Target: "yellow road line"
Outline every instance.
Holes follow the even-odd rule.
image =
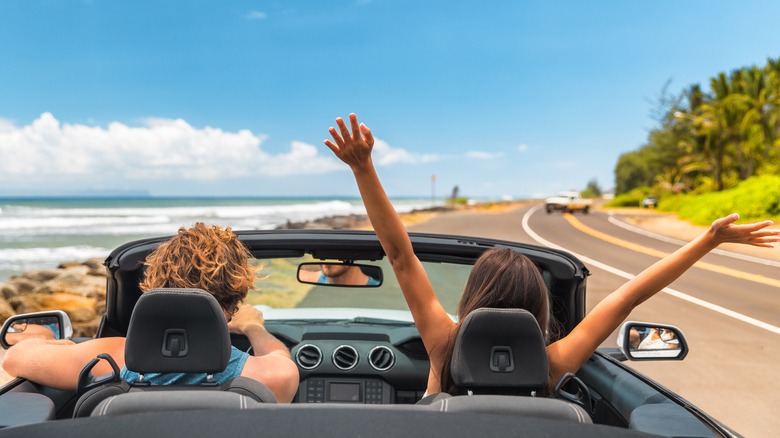
[[[637,252],[659,258],[663,258],[669,254],[649,248],[611,236],[607,234],[593,229],[583,224],[570,213],[565,213],[564,218],[576,229],[584,233],[599,239],[631,250]],[[709,263],[700,261],[693,265],[699,268],[745,280],[756,282],[780,288],[780,280],[774,279],[759,275],[746,273],[741,271],[716,265]]]

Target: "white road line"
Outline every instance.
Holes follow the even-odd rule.
[[[776,334],[780,334],[780,327],[775,326],[740,313],[692,296],[668,287],[661,290],[662,292],[691,303],[768,331]],[[530,216],[544,206],[538,205],[531,209],[523,216],[522,223],[522,227],[527,234],[538,243],[551,248],[565,251],[570,253],[584,262],[618,276],[629,280],[635,278],[635,275],[629,273],[597,261],[583,255],[578,254],[544,239],[533,231],[530,227],[528,223]]]
[[[609,213],[608,221],[613,224],[629,231],[669,243],[681,246],[685,245],[687,242],[676,239],[649,231],[644,229],[619,220],[613,217],[611,212]],[[761,264],[776,267],[780,267],[780,262],[752,256],[719,249],[714,249],[711,253],[742,260]]]

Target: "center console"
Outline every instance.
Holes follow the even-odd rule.
[[[371,404],[386,404],[395,403],[395,396],[393,388],[381,379],[361,378],[340,378],[314,377],[303,380],[300,385],[297,396],[297,402],[302,403],[348,403]]]

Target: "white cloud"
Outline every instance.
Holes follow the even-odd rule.
[[[409,152],[404,149],[391,147],[384,141],[376,139],[372,153],[374,163],[378,166],[389,166],[397,163],[416,164],[438,161],[443,158],[436,154],[418,154]]]
[[[267,18],[267,14],[265,12],[257,11],[250,11],[245,17],[246,19],[253,20],[261,20]]]
[[[9,132],[16,128],[15,127],[12,121],[0,117],[0,133]]]
[[[280,154],[268,159],[264,164],[262,168],[262,173],[271,176],[279,176],[299,174],[318,174],[341,170],[345,170],[346,166],[336,159],[329,156],[320,155],[320,150],[314,146],[301,142],[293,141],[290,153]]]
[[[492,160],[497,159],[503,156],[504,154],[499,152],[499,153],[488,152],[484,151],[469,151],[465,154],[467,158],[483,160]]]
[[[318,147],[294,140],[288,151],[272,154],[265,152],[261,147],[267,136],[246,130],[231,132],[211,127],[197,128],[182,120],[150,118],[143,120],[141,126],[133,127],[114,121],[106,127],[62,123],[50,113],[44,113],[27,126],[18,127],[4,119],[0,119],[0,180],[5,187],[44,184],[54,188],[60,182],[79,183],[97,186],[122,180],[132,180],[150,183],[154,181],[211,181],[260,176],[273,177],[320,174],[347,170],[346,166],[333,156],[325,146]],[[389,146],[386,142],[376,139],[374,159],[377,166],[423,163],[440,159],[435,155],[417,154]]]
[[[518,151],[522,153],[526,152],[528,150],[528,146],[525,144],[520,144],[518,147]]]

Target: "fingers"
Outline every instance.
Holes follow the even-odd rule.
[[[356,114],[352,113],[349,115],[350,123],[353,135],[354,136],[359,138],[360,136],[360,130],[359,125]]]
[[[339,154],[338,153],[340,149],[339,147],[329,140],[324,140],[324,144],[335,154]]]
[[[739,215],[736,213],[732,213],[732,214],[714,221],[711,226],[715,230],[723,228],[735,222],[739,219]]]
[[[374,139],[370,129],[363,124],[359,123],[357,117],[353,112],[348,115],[349,121],[349,127],[345,120],[340,117],[336,118],[336,124],[337,128],[330,127],[329,132],[334,141],[328,139],[324,140],[324,144],[336,155],[343,159],[349,154],[353,147],[361,149],[367,144],[370,150],[374,143]]]
[[[335,128],[331,127],[328,130],[331,135],[334,141],[332,143],[329,139],[324,140],[325,145],[329,147],[334,153],[338,153],[340,149],[344,146],[344,140],[338,133]]]
[[[360,124],[359,128],[361,133],[363,134],[368,145],[373,146],[374,142],[374,139],[371,131],[366,125],[362,124]]]
[[[348,141],[352,139],[352,137],[349,130],[344,121],[341,117],[336,118],[336,122],[340,130],[342,138],[345,140],[343,141]]]
[[[773,224],[773,221],[769,220],[764,221],[751,224],[745,224],[746,228],[752,231],[756,231],[764,228]]]
[[[758,247],[769,248],[774,248],[774,245],[770,244],[772,243],[756,242],[748,242],[749,245]]]

